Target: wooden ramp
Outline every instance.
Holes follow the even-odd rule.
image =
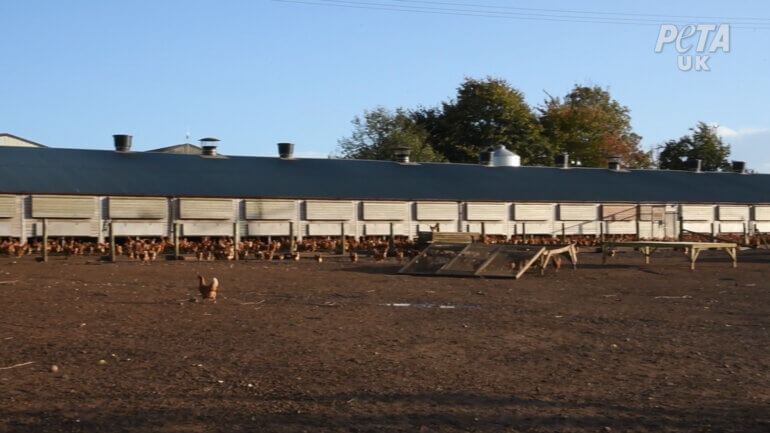
[[[561,259],[556,257],[566,253],[574,268],[577,264],[577,250],[573,244],[548,246],[532,245],[515,245],[467,243],[452,243],[434,242],[398,271],[402,274],[467,276],[484,277],[521,278],[529,269],[534,267],[539,268],[542,274],[550,262]]]

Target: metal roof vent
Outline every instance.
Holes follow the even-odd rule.
[[[743,161],[732,161],[732,168],[733,172],[742,174],[746,174],[746,163]]]
[[[487,166],[490,166],[492,162],[491,160],[493,152],[494,152],[494,147],[490,146],[480,152],[479,157],[479,164]]]
[[[201,156],[217,156],[217,150],[218,144],[220,140],[216,138],[211,137],[207,137],[199,140],[201,148]]]
[[[129,152],[131,148],[132,140],[132,136],[123,134],[117,134],[113,135],[115,151],[120,152]]]
[[[562,168],[567,169],[565,168],[569,168],[569,154],[565,152],[564,153],[558,154],[555,157],[555,163],[556,167]]]
[[[277,143],[279,156],[282,159],[289,159],[293,158],[294,143],[282,142],[281,143]]]
[[[506,149],[504,145],[500,144],[495,146],[493,151],[491,155],[491,165],[497,167],[516,167],[520,166],[520,157],[514,153]]]
[[[394,148],[394,153],[393,153],[395,161],[401,163],[409,163],[410,152],[411,148],[404,146]]]
[[[687,162],[688,169],[697,173],[703,172],[702,171],[702,160],[700,159],[688,159]]]
[[[611,170],[616,171],[620,171],[622,167],[621,162],[621,157],[617,155],[607,156],[607,160],[608,168]]]

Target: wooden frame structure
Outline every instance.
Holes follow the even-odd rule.
[[[561,254],[567,254],[575,270],[577,266],[577,249],[574,244],[550,246],[534,245],[518,245],[473,243],[465,244],[436,242],[427,247],[398,271],[402,274],[467,276],[485,277],[520,278],[533,266],[539,267],[541,275],[545,272],[548,263],[554,261],[555,257]]]
[[[602,263],[606,263],[607,259],[613,249],[626,247],[637,249],[644,255],[646,264],[650,264],[650,257],[652,253],[659,249],[665,249],[684,250],[690,259],[690,266],[691,270],[695,270],[695,263],[701,251],[713,249],[725,251],[731,257],[733,268],[737,267],[737,254],[738,244],[730,242],[690,242],[682,241],[676,242],[654,241],[626,241],[624,242],[606,242],[602,243]]]

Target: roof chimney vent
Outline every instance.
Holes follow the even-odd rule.
[[[732,170],[736,173],[745,174],[746,172],[746,163],[743,161],[732,161]]]
[[[279,156],[282,159],[289,159],[293,158],[294,144],[287,142],[277,143]]]
[[[621,162],[621,157],[617,155],[607,156],[607,162],[609,170],[620,171],[622,167]]]
[[[494,151],[494,147],[490,146],[480,152],[479,157],[479,164],[487,166],[490,166],[492,162],[492,155]]]
[[[690,170],[695,172],[698,173],[702,172],[702,160],[700,159],[688,159],[687,161],[687,165]]]
[[[217,147],[220,140],[216,138],[211,137],[207,137],[199,140],[201,148],[201,156],[217,156]]]
[[[569,154],[565,152],[564,153],[558,154],[555,157],[555,165],[560,168],[565,168],[563,169],[569,168]]]
[[[118,134],[117,135],[113,135],[115,151],[120,152],[129,152],[131,147],[132,141],[132,135]]]
[[[410,152],[410,148],[405,146],[395,148],[393,153],[395,161],[401,163],[409,163]]]

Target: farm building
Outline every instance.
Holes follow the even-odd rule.
[[[349,237],[389,235],[392,226],[396,235],[411,237],[438,224],[441,231],[482,231],[489,235],[636,234],[644,238],[675,237],[680,228],[702,233],[738,233],[770,230],[770,175],[757,174],[648,170],[625,170],[615,164],[608,168],[537,167],[439,163],[410,163],[406,157],[396,161],[292,158],[286,149],[281,157],[222,156],[216,153],[215,141],[205,142],[199,154],[130,151],[130,137],[116,136],[116,150],[87,150],[48,148],[0,147],[0,236],[25,239],[41,235],[43,221],[49,236],[72,236],[105,239],[110,221],[116,236],[171,236],[176,226],[181,236],[290,236],[337,236],[343,228]]]

